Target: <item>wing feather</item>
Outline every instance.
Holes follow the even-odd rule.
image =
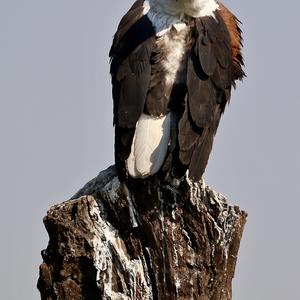
[[[114,104],[115,145],[115,158],[116,166],[120,179],[126,177],[126,168],[125,161],[129,156],[137,122],[140,116],[143,111],[150,80],[151,78],[151,63],[150,59],[154,44],[154,40],[155,32],[151,22],[145,14],[144,1],[137,0],[121,21],[116,32],[110,52],[111,63],[112,89]]]
[[[243,40],[242,36],[242,32],[240,26],[241,22],[222,4],[220,4],[219,14],[224,23],[225,23],[229,33],[230,39],[230,44],[232,51],[232,58],[233,68],[234,80],[242,80],[245,75],[243,69],[244,63],[242,53]]]
[[[124,60],[116,74],[117,85],[119,89],[118,94],[114,95],[116,111],[116,116],[115,124],[124,128],[134,128],[143,110],[145,102],[149,84],[151,77],[151,66],[150,59],[152,43],[149,39]]]
[[[184,114],[179,123],[179,158],[182,164],[187,166],[189,170],[189,175],[192,180],[199,180],[202,176],[205,170],[212,147],[214,138],[221,116],[224,111],[226,104],[230,99],[231,86],[234,85],[236,79],[241,79],[243,74],[242,67],[242,58],[234,57],[236,54],[233,49],[232,38],[227,25],[222,16],[217,10],[214,17],[204,17],[195,20],[195,26],[196,36],[195,40],[188,63],[187,80],[187,95]],[[237,53],[241,56],[241,51]],[[238,73],[235,70],[240,69]],[[237,66],[234,65],[238,62]]]
[[[113,42],[108,56],[112,57],[116,56],[117,51],[121,41],[124,36],[129,29],[144,15],[144,8],[143,6],[144,0],[138,0],[134,2],[134,3],[127,13],[124,15],[120,22],[118,26],[117,31],[114,36]]]

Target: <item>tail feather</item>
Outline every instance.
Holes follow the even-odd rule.
[[[209,128],[205,128],[202,134],[201,142],[196,146],[192,156],[189,168],[189,177],[194,181],[199,181],[201,178],[206,168],[212,148],[214,136],[214,134],[210,132]]]

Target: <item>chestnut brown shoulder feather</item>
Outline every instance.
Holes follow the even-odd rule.
[[[245,74],[243,70],[244,63],[242,53],[243,40],[242,35],[242,31],[240,27],[241,22],[238,19],[231,11],[222,4],[220,4],[219,13],[227,27],[230,36],[232,51],[232,57],[234,72],[234,79],[237,80],[241,80],[244,76],[245,78]]]

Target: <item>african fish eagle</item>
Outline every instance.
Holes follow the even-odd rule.
[[[214,137],[226,105],[230,101],[231,90],[236,81],[243,78],[242,38],[238,19],[223,5],[215,0],[137,0],[121,20],[114,38],[110,52],[114,107],[115,143],[115,161],[119,178],[123,182],[127,177],[138,178],[145,178],[159,172],[178,179],[188,171],[189,178],[194,181],[198,181],[204,173],[212,147]]]

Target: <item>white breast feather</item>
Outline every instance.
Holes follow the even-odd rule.
[[[214,12],[220,7],[216,0],[156,0],[146,0],[144,3],[145,12],[152,11],[153,13],[169,15],[167,16],[172,17],[178,17],[182,19],[183,16],[186,15],[190,17],[198,18],[199,17],[210,16],[214,17]]]
[[[177,35],[172,37],[172,38],[167,34],[159,38],[160,40],[157,41],[161,48],[163,48],[165,52],[165,58],[162,62],[164,69],[166,72],[166,76],[165,78],[166,84],[171,86],[175,83],[177,75],[180,69],[185,67],[185,61],[184,57],[186,56],[187,52],[186,36],[188,35],[189,31],[189,27],[184,23],[178,23],[172,26],[177,30]]]

